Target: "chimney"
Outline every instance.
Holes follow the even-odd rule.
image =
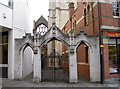
[[[73,16],[74,10],[74,3],[69,3],[68,8],[69,6],[69,18],[71,18],[72,14]]]

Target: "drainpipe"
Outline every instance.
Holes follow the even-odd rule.
[[[95,34],[94,23],[94,16],[93,13],[94,15],[93,10],[94,9],[92,5],[92,16],[93,28],[93,34]]]
[[[104,78],[104,67],[103,54],[103,46],[102,48],[103,44],[102,34],[101,27],[101,12],[100,1],[99,0],[97,1],[98,9],[98,18],[99,32],[99,39],[100,53],[100,67],[101,75],[100,73],[101,79],[101,84],[103,84]]]

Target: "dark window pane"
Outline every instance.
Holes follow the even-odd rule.
[[[120,10],[120,7],[119,2],[113,2],[112,5],[113,9],[112,7],[113,12],[113,16],[120,16],[119,14]]]
[[[8,78],[8,68],[6,67],[1,67],[0,70],[0,78]]]
[[[2,55],[3,61],[2,59],[2,64],[8,64],[8,45],[3,45],[2,48]]]
[[[2,32],[1,31],[0,36],[2,40],[0,44],[0,64],[8,64],[8,32]]]
[[[119,72],[118,68],[119,70],[118,65],[120,63],[119,58],[120,60],[120,40],[116,38],[117,39],[112,39],[114,38],[110,39],[109,40],[108,50],[109,58],[109,73],[111,74],[118,73]]]
[[[8,32],[2,32],[2,43],[8,43]]]
[[[0,64],[2,64],[2,45],[0,45]]]

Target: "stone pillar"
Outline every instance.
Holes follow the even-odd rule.
[[[33,80],[34,82],[39,83],[41,80],[41,51],[40,53],[41,49],[40,51],[39,47],[35,47],[34,50],[34,71],[33,75],[34,73],[33,78],[34,76]]]
[[[77,68],[77,64],[76,51],[75,47],[71,46],[70,45],[69,54],[69,82],[72,83],[77,83],[78,81]]]
[[[69,54],[69,82],[72,83],[77,83],[78,81],[77,68],[77,60],[76,53],[75,40],[73,31],[71,31],[70,34],[70,41]]]

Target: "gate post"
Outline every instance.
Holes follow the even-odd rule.
[[[40,51],[39,47],[35,47],[34,50],[34,70],[33,77],[33,81],[39,83],[41,80],[41,49]]]
[[[69,54],[69,82],[72,83],[77,83],[78,81],[77,68],[77,63],[76,52],[75,47],[71,46],[70,45]]]
[[[74,33],[72,30],[70,33],[70,40],[69,38],[70,42],[69,53],[69,82],[72,83],[77,83],[78,81],[77,68],[77,64],[76,51],[75,42],[74,37]]]

